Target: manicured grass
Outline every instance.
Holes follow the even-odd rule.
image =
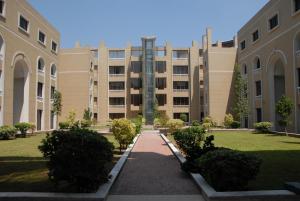
[[[38,135],[25,138],[18,138],[14,140],[0,141],[0,191],[5,192],[10,192],[14,191],[19,192],[23,191],[28,192],[52,192],[57,191],[52,183],[48,179],[48,170],[46,166],[46,160],[42,156],[41,152],[38,149],[39,144],[40,146],[42,140],[47,135],[43,134],[38,134]],[[114,157],[113,161],[109,166],[111,169],[121,155],[118,151],[118,145],[113,136],[111,135],[105,135],[109,141],[115,145]],[[64,188],[59,190],[65,190]]]
[[[230,132],[227,131],[223,132],[215,132],[211,133],[215,136],[215,146],[225,147],[256,155],[263,160],[260,171],[255,181],[251,181],[249,184],[249,190],[259,190],[280,189],[284,189],[284,183],[287,181],[300,181],[300,138],[289,137],[270,134],[255,134],[245,131],[236,131]],[[172,137],[168,137],[173,141]]]

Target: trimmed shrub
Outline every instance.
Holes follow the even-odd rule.
[[[101,184],[108,181],[109,173],[107,166],[112,160],[114,146],[104,137],[97,134],[97,132],[85,129],[75,129],[71,130],[57,130],[52,132],[52,134],[47,134],[47,136],[39,147],[45,158],[50,159],[47,163],[49,171],[49,179],[57,185],[62,181],[67,181],[69,184],[77,187],[78,192],[93,192],[97,190]]]
[[[31,123],[30,124],[30,128],[28,129],[32,132],[30,133],[33,134],[35,129],[36,129],[36,128],[35,124]]]
[[[136,134],[136,132],[134,124],[130,121],[124,118],[120,119],[117,119],[113,120],[112,125],[112,131],[115,138],[118,142],[120,146],[120,153],[122,149],[126,149],[129,144],[131,143],[134,138]]]
[[[21,123],[17,123],[14,125],[16,129],[20,131],[21,135],[24,137],[26,137],[27,133],[27,132],[32,126],[32,124],[25,122],[19,122]]]
[[[241,152],[227,149],[220,149],[218,150],[210,151],[203,155],[195,161],[198,168],[198,172],[202,174],[208,183],[212,185],[215,190],[220,191],[229,191],[244,190],[246,187],[249,181],[254,179],[258,173],[261,162],[256,156],[245,154]]]
[[[186,155],[187,159],[191,158],[195,158],[199,157],[199,155],[202,149],[201,146],[201,142],[204,140],[205,136],[205,129],[199,126],[191,126],[193,127],[186,128],[182,130],[175,131],[173,134],[174,135],[174,139],[182,152]]]
[[[11,126],[3,125],[5,126],[1,126],[0,129],[0,139],[5,140],[14,139],[16,137],[17,129],[15,127]]]
[[[180,114],[180,118],[183,122],[187,122],[188,120],[188,116],[186,114],[182,113]]]
[[[211,123],[202,123],[202,127],[207,131],[210,131],[210,129],[212,125]]]
[[[155,128],[157,128],[161,127],[160,119],[159,118],[155,118],[153,122]]]
[[[141,133],[142,125],[142,118],[144,118],[140,115],[138,115],[137,118],[135,118],[131,120],[132,122],[133,124],[134,122],[135,128],[135,133],[137,134]]]
[[[270,128],[272,127],[272,123],[270,122],[258,122],[260,123],[255,123],[254,126],[255,130],[257,131],[255,132],[262,133],[270,133]]]
[[[200,122],[196,120],[194,120],[191,125],[192,126],[201,126]]]
[[[232,128],[232,123],[234,122],[234,118],[233,118],[232,114],[228,113],[230,114],[226,114],[224,118],[224,126],[227,128]]]
[[[62,129],[69,129],[70,127],[69,123],[67,122],[59,122],[59,128]]]
[[[181,129],[184,125],[184,122],[182,120],[178,119],[171,119],[167,121],[166,125],[168,128],[170,133],[172,134],[176,131]]]
[[[230,126],[232,128],[240,128],[240,122],[236,121],[233,121]]]
[[[84,119],[80,121],[80,127],[83,128],[87,128],[91,127],[92,123],[92,122],[93,121]]]

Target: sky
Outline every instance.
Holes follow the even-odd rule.
[[[135,46],[140,45],[142,36],[156,36],[156,45],[164,45],[166,41],[170,42],[173,47],[186,47],[191,46],[192,41],[195,40],[201,43],[202,36],[205,32],[206,27],[211,27],[213,30],[213,41],[220,40],[222,41],[231,40],[241,27],[261,8],[269,1],[267,0],[28,0],[28,2],[44,16],[61,34],[61,48],[68,48],[74,47],[75,42],[80,41],[81,45],[89,45],[97,48],[101,40],[109,47],[125,47],[129,42]]]

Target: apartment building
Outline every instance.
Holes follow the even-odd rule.
[[[236,36],[232,40],[220,42],[222,41],[218,41],[215,43],[212,42],[212,29],[208,28],[205,35],[202,37],[203,51],[203,61],[204,65],[203,74],[204,75],[203,82],[204,90],[203,94],[204,100],[202,101],[204,104],[204,116],[210,116],[217,125],[221,126],[223,125],[225,114],[232,113],[234,94],[234,84],[233,82],[234,68],[237,61],[237,50],[238,44]]]
[[[244,124],[252,127],[253,123],[263,121],[270,121],[274,123],[273,130],[280,131],[283,129],[278,125],[278,117],[275,111],[275,104],[282,95],[286,95],[294,101],[294,108],[290,125],[288,131],[300,133],[300,0],[270,0],[254,17],[239,30],[238,35],[239,44],[238,57],[239,65],[244,78],[247,82],[249,104],[250,112],[248,116],[244,118]]]
[[[58,85],[57,77],[58,65],[58,58],[60,38],[59,32],[42,16],[25,1],[15,0],[1,0],[0,3],[0,125],[12,125],[18,122],[32,122],[37,126],[37,130],[46,130],[55,128],[56,117],[52,111],[51,97]]]
[[[200,102],[201,96],[202,70],[202,50],[195,41],[192,43],[192,47],[186,48],[173,48],[169,42],[162,46],[156,46],[155,41],[155,37],[142,37],[140,46],[132,46],[129,44],[124,48],[107,48],[104,43],[100,43],[99,48],[83,48],[78,46],[72,49],[62,50],[60,56],[60,84],[59,88],[63,95],[63,109],[62,120],[73,109],[78,109],[80,116],[83,110],[89,107],[93,112],[93,116],[96,121],[103,123],[110,119],[121,118],[135,118],[139,113],[145,116],[147,124],[153,124],[153,109],[156,105],[158,110],[165,113],[171,118],[179,118],[182,113],[187,116],[187,121],[196,120],[200,120],[201,108]]]

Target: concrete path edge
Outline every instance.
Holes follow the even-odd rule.
[[[80,200],[89,201],[102,201],[106,200],[109,192],[113,184],[116,180],[126,161],[129,155],[137,141],[140,135],[139,133],[133,140],[133,141],[122,155],[109,174],[110,178],[108,182],[100,186],[96,193],[62,193],[40,192],[0,192],[0,201],[37,201],[76,201]]]
[[[202,176],[201,174],[190,173],[191,176],[200,189],[205,200],[208,201],[226,201],[230,200],[247,201],[251,200],[256,201],[293,201],[300,200],[300,195],[296,195],[296,194],[290,191],[286,190],[270,190],[248,191],[242,191],[222,192],[218,192],[210,186]],[[182,154],[168,138],[163,134],[159,134],[165,142],[179,161],[180,163],[184,163],[186,160]]]

